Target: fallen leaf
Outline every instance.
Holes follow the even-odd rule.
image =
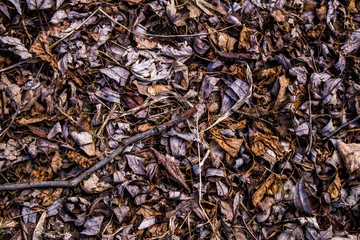
[[[61,157],[59,152],[55,152],[54,156],[52,158],[51,163],[51,167],[55,174],[56,173],[57,173],[60,168],[61,170],[62,164],[63,166],[63,161],[62,157]]]
[[[252,200],[253,205],[255,206],[259,205],[258,204],[263,198],[266,193],[268,188],[270,188],[273,183],[274,183],[275,179],[275,175],[273,174],[271,174],[261,186],[253,195]]]
[[[190,189],[185,182],[185,179],[178,165],[173,161],[157,151],[153,148],[151,148],[151,149],[155,155],[161,165],[163,165],[170,175],[181,185],[189,192],[191,192]]]
[[[223,135],[218,131],[220,130],[210,129],[211,137],[213,139],[218,143],[221,148],[222,148],[233,157],[235,157],[238,153],[243,142],[243,139],[239,139],[235,137],[231,138],[228,138]]]
[[[338,149],[343,160],[350,175],[351,174],[355,172],[355,171],[358,172],[360,168],[360,144],[354,143],[347,144],[342,142],[338,142],[337,145]]]
[[[309,202],[307,194],[305,191],[304,186],[304,181],[302,177],[297,183],[295,188],[294,201],[295,206],[300,210],[301,210],[307,213],[308,214],[313,214],[313,212],[309,204]]]
[[[339,175],[340,174],[336,173],[334,181],[330,184],[328,188],[328,192],[330,193],[330,197],[334,199],[338,197],[340,193],[342,187],[341,186],[341,181],[339,177]]]
[[[84,156],[79,153],[72,151],[68,151],[66,154],[70,161],[75,163],[81,167],[84,168],[88,168],[94,165],[94,161]]]
[[[49,32],[43,31],[41,31],[38,35],[33,44],[30,48],[29,51],[30,53],[34,53],[36,56],[49,63],[56,72],[57,69],[57,63],[58,61],[56,55],[52,53],[50,47],[50,43]]]
[[[100,182],[100,180],[96,175],[94,172],[89,178],[83,181],[82,187],[86,192],[91,193],[99,193],[107,190],[112,188],[114,187],[110,184],[105,182]]]
[[[44,232],[44,227],[46,215],[46,211],[44,211],[40,217],[40,219],[39,219],[37,224],[34,230],[33,237],[32,239],[35,240],[39,240],[43,239],[42,236],[42,235]]]

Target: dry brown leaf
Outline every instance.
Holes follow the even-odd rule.
[[[61,157],[59,152],[55,152],[55,153],[52,159],[51,163],[51,167],[54,172],[57,173],[60,168],[61,168],[63,164],[62,159],[63,161],[62,157]]]
[[[31,181],[46,181],[52,179],[53,175],[52,169],[49,167],[37,167],[36,169],[31,172],[30,177]]]
[[[360,144],[354,143],[347,144],[342,142],[338,142],[337,145],[338,149],[343,160],[350,175],[356,171],[360,171]]]
[[[247,28],[244,24],[240,34],[239,43],[238,45],[239,49],[249,50],[251,47],[250,40],[250,36],[255,34],[258,31],[251,29]]]
[[[46,206],[50,206],[53,203],[58,199],[60,198],[62,193],[63,193],[63,188],[58,188],[54,191],[51,189],[46,189],[41,192],[40,197],[43,200],[42,205],[46,207]]]
[[[231,52],[234,50],[234,47],[237,40],[229,35],[225,33],[221,32],[219,34],[218,32],[217,44],[222,51]]]
[[[156,156],[156,157],[161,165],[162,164],[172,177],[180,184],[189,192],[191,192],[190,189],[185,182],[185,179],[179,167],[176,163],[159,152],[153,148],[151,148],[151,149]]]
[[[56,55],[52,54],[50,47],[50,45],[49,32],[41,31],[38,35],[30,49],[29,52],[33,53],[38,57],[39,57],[43,60],[49,62],[53,69],[56,70],[57,68],[57,60]]]
[[[221,134],[218,130],[212,129],[210,129],[211,137],[213,139],[218,143],[221,148],[222,148],[233,157],[235,157],[238,153],[243,142],[243,139],[233,138],[228,138]]]
[[[94,165],[94,161],[84,156],[79,153],[72,151],[70,151],[66,153],[66,154],[70,161],[71,161],[75,163],[81,167],[84,168],[88,168]]]
[[[38,127],[30,125],[28,125],[29,128],[31,132],[37,136],[41,137],[42,138],[47,138],[47,133],[48,135],[49,130],[43,127]]]
[[[267,189],[271,187],[275,180],[275,175],[273,174],[271,174],[262,185],[254,194],[252,200],[253,205],[256,206],[262,200],[264,196],[267,191]]]
[[[140,132],[144,132],[150,129],[154,128],[154,127],[153,125],[149,123],[144,123],[146,124],[139,125],[137,128],[138,131]]]
[[[286,95],[286,91],[287,87],[291,84],[289,79],[284,76],[286,75],[283,75],[279,77],[279,79],[280,89],[276,100],[273,108],[275,112],[277,110],[278,110],[281,104],[285,102],[287,98]]]
[[[48,119],[48,118],[45,114],[43,115],[42,115],[38,117],[32,117],[28,119],[27,119],[24,117],[17,121],[17,123],[21,125],[25,125],[41,122]]]
[[[341,189],[341,181],[339,177],[339,175],[340,174],[336,173],[334,181],[329,185],[328,191],[330,194],[331,198],[335,199],[336,198],[339,196]]]
[[[153,49],[157,47],[158,41],[155,41],[140,37],[135,37],[135,41],[137,42],[137,48],[140,49]]]
[[[285,15],[282,10],[278,10],[274,12],[271,15],[276,21],[279,28],[287,32],[290,30],[290,25],[288,21],[288,19]]]
[[[166,92],[172,90],[172,87],[168,85],[155,85],[154,87],[150,86],[148,87],[147,91],[150,95],[155,96],[160,94],[164,92]]]
[[[269,136],[259,133],[257,133],[252,136],[252,142],[251,149],[254,154],[263,158],[269,162],[272,163],[276,163],[274,162],[278,161],[277,156],[283,156],[283,154],[280,147],[280,143],[278,137],[274,136]]]
[[[18,224],[18,222],[14,220],[8,219],[0,218],[0,229],[8,228],[12,228],[17,226]]]

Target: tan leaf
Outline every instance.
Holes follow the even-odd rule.
[[[147,91],[149,94],[154,96],[157,95],[162,94],[160,93],[172,90],[172,87],[167,85],[155,85],[154,87],[150,86],[148,87]]]
[[[280,89],[276,100],[273,109],[276,111],[280,106],[280,105],[286,101],[286,90],[289,85],[290,87],[290,80],[283,75],[279,77],[279,79]]]
[[[331,198],[333,198],[333,199],[338,197],[340,193],[341,189],[341,181],[339,177],[338,173],[336,173],[334,181],[329,185],[328,191],[330,194]]]
[[[0,218],[0,229],[7,228],[12,228],[17,226],[18,224],[18,222],[14,220],[8,219],[6,219]]]
[[[55,152],[55,154],[52,159],[51,163],[51,167],[54,172],[57,173],[60,168],[61,168],[63,164],[62,160],[63,160],[60,155],[59,152]]]
[[[171,176],[180,184],[189,192],[191,192],[189,188],[185,182],[185,179],[179,167],[176,163],[159,152],[153,148],[151,148],[151,149],[155,155],[158,160],[160,164],[162,164]]]
[[[355,143],[347,144],[342,142],[338,142],[337,145],[338,149],[343,160],[344,161],[348,171],[350,175],[351,174],[356,171],[360,171],[360,144]]]
[[[100,180],[96,175],[94,172],[90,177],[90,178],[83,181],[82,188],[88,193],[99,193],[107,190],[112,188],[113,187],[111,184],[104,182],[100,182]]]

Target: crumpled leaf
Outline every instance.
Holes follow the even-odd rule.
[[[360,168],[360,144],[354,143],[347,144],[342,142],[338,142],[337,145],[338,149],[347,169],[349,173],[349,174],[353,174],[355,172],[359,172]]]
[[[112,188],[114,187],[110,184],[105,182],[100,182],[99,176],[98,178],[94,172],[89,178],[83,181],[82,187],[86,192],[91,193],[99,193],[107,190]]]
[[[156,223],[156,219],[155,216],[150,216],[149,218],[145,219],[143,219],[143,220],[140,224],[138,228],[139,230],[148,228]]]
[[[17,226],[18,224],[18,222],[14,220],[8,219],[6,219],[0,218],[0,229],[8,228],[12,228]]]
[[[155,155],[161,165],[163,165],[170,175],[181,185],[189,192],[191,192],[190,189],[185,182],[185,179],[179,167],[176,163],[159,152],[153,148],[151,148],[151,149]]]
[[[268,188],[270,188],[273,183],[274,183],[275,179],[275,175],[273,174],[271,174],[261,186],[253,195],[252,200],[253,205],[255,206],[259,205],[258,204],[263,198],[266,193]]]
[[[28,59],[32,57],[32,54],[28,52],[28,51],[25,47],[25,46],[21,41],[20,39],[14,37],[6,36],[0,36],[0,42],[5,45],[14,46],[8,49],[18,56],[20,56],[21,59]]]
[[[146,175],[144,163],[145,160],[143,158],[132,155],[125,155],[126,158],[129,166],[133,171],[136,175]]]

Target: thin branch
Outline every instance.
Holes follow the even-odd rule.
[[[326,140],[328,139],[339,132],[341,130],[351,124],[355,122],[360,119],[360,115],[356,117],[350,121],[344,124],[335,130],[330,134],[323,138],[322,140]]]
[[[191,108],[178,117],[164,124],[158,126],[154,128],[138,134],[123,140],[119,147],[112,151],[110,155],[107,156],[102,160],[83,172],[72,180],[52,181],[35,182],[12,184],[5,184],[0,187],[0,191],[10,191],[27,189],[32,188],[39,188],[58,187],[71,188],[76,186],[85,179],[89,177],[92,173],[101,168],[115,158],[118,154],[122,153],[124,149],[128,146],[137,142],[147,137],[161,134],[163,132],[171,126],[185,120],[191,116],[197,111],[196,108]]]
[[[117,105],[114,103],[110,111],[110,112],[101,126],[99,130],[96,135],[100,137],[106,125],[110,119],[113,114],[115,110]]]

